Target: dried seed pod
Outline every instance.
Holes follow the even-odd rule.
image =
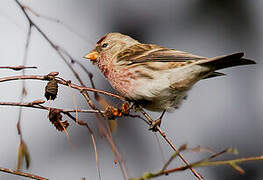
[[[117,111],[117,117],[121,117],[122,116],[122,112],[119,108]]]
[[[56,98],[58,90],[58,84],[55,78],[52,78],[47,84],[45,88],[45,96],[47,100],[51,100],[49,99],[54,100]]]
[[[48,117],[51,122],[54,123],[56,121],[60,120],[61,122],[62,118],[61,111],[57,109],[51,108],[49,112],[49,113]]]
[[[115,110],[115,108],[111,106],[108,106],[105,111],[105,114],[109,120],[114,120],[115,119],[115,115],[114,117],[113,113]]]
[[[64,122],[58,121],[57,120],[54,124],[54,125],[58,131],[63,131],[65,127],[66,130],[69,125],[68,121],[62,121]]]
[[[130,110],[130,106],[128,102],[124,102],[122,105],[121,110],[124,115],[128,115]]]
[[[116,117],[120,114],[119,113],[118,109],[114,108],[112,112],[112,114],[115,118]]]
[[[62,118],[61,111],[57,109],[52,109],[54,108],[50,109],[50,111],[48,117],[51,123],[55,126],[58,131],[63,131],[65,127],[65,130],[69,125],[68,121],[62,121]]]
[[[112,107],[114,106],[108,106],[106,109],[105,114],[109,120],[114,120],[118,117],[121,117],[122,115],[121,109],[120,111],[119,109]]]

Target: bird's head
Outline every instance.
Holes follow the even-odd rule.
[[[84,56],[84,58],[89,59],[93,62],[98,63],[104,63],[102,64],[108,63],[113,60],[114,60],[114,57],[123,50],[135,44],[139,43],[138,41],[126,35],[124,35],[120,33],[109,33],[102,37],[96,44],[93,50],[88,53],[88,54]]]

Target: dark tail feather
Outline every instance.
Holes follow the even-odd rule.
[[[256,64],[256,62],[252,60],[243,58],[244,54],[242,51],[241,53],[237,53],[229,55],[212,58],[208,61],[201,63],[200,61],[200,65],[208,66],[215,69],[216,70],[222,69],[230,67],[243,65]]]
[[[204,79],[213,78],[214,77],[225,76],[226,74],[218,72],[213,72],[213,73],[203,78]]]

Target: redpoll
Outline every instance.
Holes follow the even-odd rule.
[[[94,49],[84,57],[95,63],[113,87],[115,89],[123,96],[149,110],[154,111],[161,111],[172,108],[178,108],[182,101],[186,96],[187,91],[198,81],[202,79],[224,75],[224,74],[216,71],[225,68],[235,66],[251,64],[256,64],[253,60],[243,58],[244,54],[243,52],[233,54],[210,58],[190,54],[186,52],[165,48],[157,45],[149,44],[143,44],[128,36],[118,33],[109,33],[100,39],[96,44]]]

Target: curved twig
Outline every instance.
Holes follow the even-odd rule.
[[[29,79],[34,80],[49,81],[49,77],[46,75],[23,75],[19,76],[12,76],[0,78],[0,83],[3,82],[18,80],[22,80]],[[91,88],[83,86],[81,86],[71,83],[70,85],[71,87],[80,91],[86,90],[87,91],[95,92],[110,96],[117,98],[124,101],[125,99],[124,97],[101,90]],[[67,86],[69,86],[69,85],[68,81],[62,79],[57,77],[57,82],[60,84]]]
[[[41,105],[39,104],[34,104],[34,102],[26,102],[22,103],[18,102],[0,102],[0,105],[7,106],[15,106],[26,107],[40,109],[45,110],[47,110],[51,107]],[[62,112],[63,113],[73,113],[77,112],[84,113],[105,113],[104,111],[96,110],[91,110],[93,109],[88,110],[78,109],[64,109],[58,108],[54,108],[52,109],[56,109]]]
[[[22,65],[18,66],[0,66],[0,69],[11,69],[17,71],[25,69],[35,69],[38,67],[34,66],[25,66]]]
[[[160,128],[161,127],[157,126],[157,130],[160,134],[170,146],[178,155],[180,158],[192,172],[199,180],[202,180],[203,179],[201,175],[195,170],[194,170],[186,160],[177,149],[172,143],[171,141]],[[137,109],[146,117],[150,124],[152,124],[154,122],[150,116],[140,107]]]
[[[49,179],[36,175],[23,172],[10,169],[6,168],[0,167],[0,171],[7,173],[10,173],[11,174],[25,177],[38,180],[47,180]]]

